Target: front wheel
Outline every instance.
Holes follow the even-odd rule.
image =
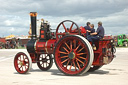
[[[21,74],[25,74],[25,73],[29,72],[30,68],[31,70],[32,65],[32,61],[29,55],[24,54],[26,53],[20,52],[18,53],[17,53],[14,59],[14,66],[17,72]]]

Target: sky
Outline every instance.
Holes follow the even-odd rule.
[[[66,20],[71,20],[77,23],[79,27],[81,26],[85,26],[88,21],[95,25],[95,29],[97,29],[97,24],[100,20],[103,24],[103,26],[105,30],[105,34],[108,35],[128,34],[128,0],[9,0],[3,1],[5,0],[0,0],[1,5],[0,6],[0,37],[4,37],[10,35],[10,34],[19,35],[28,35],[29,28],[30,22],[30,18],[29,13],[32,12],[38,12],[37,19],[41,19],[42,18],[49,21],[52,29],[56,29],[56,28],[61,21]]]

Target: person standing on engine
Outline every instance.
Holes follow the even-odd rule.
[[[86,38],[89,34],[90,36],[90,30],[91,32],[90,24],[92,23],[88,22],[85,24],[88,25],[84,27],[86,31]]]

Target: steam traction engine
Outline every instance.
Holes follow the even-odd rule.
[[[81,75],[88,71],[94,71],[98,69],[104,65],[109,63],[113,60],[115,51],[115,49],[113,45],[113,40],[111,36],[106,36],[101,40],[95,43],[97,48],[98,49],[94,51],[92,48],[91,43],[81,34],[86,33],[86,30],[82,27],[79,28],[79,27],[75,22],[68,20],[63,21],[57,26],[56,33],[51,32],[49,24],[46,22],[42,21],[40,27],[40,33],[39,37],[37,37],[36,30],[36,18],[37,14],[36,12],[32,12],[30,13],[31,21],[31,26],[32,32],[31,39],[27,44],[27,48],[28,54],[26,54],[22,52],[17,53],[14,59],[14,66],[17,72],[22,74],[26,73],[31,69],[32,63],[37,63],[38,66],[41,70],[46,71],[50,69],[53,63],[53,58],[58,69],[62,72],[67,75]]]

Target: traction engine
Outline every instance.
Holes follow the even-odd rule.
[[[37,63],[37,65],[42,71],[46,71],[50,69],[51,68],[53,63],[53,58],[54,60],[56,65],[59,70],[63,73],[67,75],[81,75],[87,72],[88,71],[93,71],[97,70],[104,65],[108,64],[112,61],[115,56],[114,53],[115,53],[115,49],[113,43],[114,43],[112,37],[110,36],[104,36],[104,38],[96,42],[95,43],[97,50],[93,50],[92,47],[91,42],[88,41],[84,35],[85,35],[86,31],[81,25],[80,29],[79,26],[74,22],[70,20],[66,20],[61,22],[57,27],[56,32],[51,32],[50,25],[46,22],[42,21],[40,25],[40,34],[41,35],[37,36],[37,23],[36,16],[37,18],[37,14],[36,12],[32,12],[30,13],[31,23],[31,31],[32,29],[31,39],[27,44],[27,48],[28,54],[23,52],[20,52],[15,55],[14,62],[14,66],[16,70],[18,73],[23,74],[27,73],[31,69],[32,63]]]

